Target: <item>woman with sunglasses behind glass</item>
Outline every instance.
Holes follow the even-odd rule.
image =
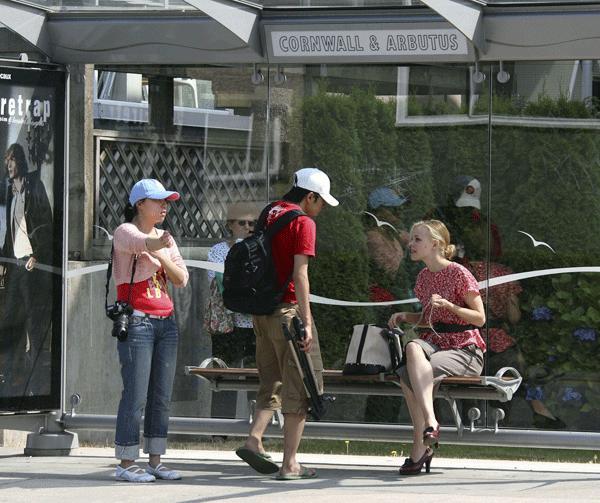
[[[240,366],[242,360],[255,359],[255,340],[251,315],[232,312],[233,318],[234,331],[226,334],[212,334],[212,340],[213,356],[220,358],[226,362],[228,366]],[[229,206],[227,213],[226,227],[228,234],[225,240],[213,246],[208,252],[208,261],[218,263],[224,263],[230,248],[238,241],[250,236],[254,229],[258,214],[258,207],[250,203],[234,203]],[[209,283],[214,280],[222,293],[222,273],[216,273],[208,270]]]

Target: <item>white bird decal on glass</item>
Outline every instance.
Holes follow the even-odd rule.
[[[28,233],[28,237],[31,239],[35,234],[36,232],[42,228],[49,226],[51,224],[41,224],[33,229],[32,231]]]
[[[364,212],[364,213],[370,216],[375,220],[378,227],[387,226],[388,226],[394,230],[394,231],[398,232],[396,228],[393,225],[386,221],[382,221],[378,219],[375,215],[369,212],[365,211]]]
[[[103,227],[96,225],[93,226],[101,230],[106,234],[108,238],[110,242],[111,241],[113,240],[113,236]]]
[[[535,239],[532,235],[526,232],[519,230],[518,232],[523,234],[529,237],[533,243],[534,247],[543,246],[547,247],[548,248],[554,253],[556,253],[554,249],[548,244],[545,242],[539,241]]]

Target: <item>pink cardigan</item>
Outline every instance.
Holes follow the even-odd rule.
[[[145,241],[149,237],[142,232],[132,223],[123,223],[114,231],[113,277],[116,285],[130,282],[134,254],[138,255],[135,274],[133,282],[137,283],[151,277],[161,266],[160,261],[149,254]],[[174,286],[181,287],[186,286],[189,276],[185,263],[174,240],[172,246],[161,250],[168,254],[171,260],[185,272],[183,284]],[[165,230],[157,229],[160,236]]]

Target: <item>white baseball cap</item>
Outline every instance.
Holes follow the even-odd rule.
[[[330,194],[330,178],[323,172],[316,168],[303,168],[295,172],[294,177],[294,186],[302,188],[318,194],[322,197],[325,202],[331,206],[337,206],[340,202]]]
[[[157,179],[142,179],[135,184],[130,192],[129,201],[133,207],[139,201],[146,198],[150,199],[161,200],[165,199],[171,201],[178,200],[180,197],[180,193],[173,191],[167,191],[163,185]]]
[[[454,204],[458,207],[474,207],[481,210],[480,196],[481,198],[481,185],[478,179],[470,177],[462,177],[461,184],[463,187],[459,197]]]

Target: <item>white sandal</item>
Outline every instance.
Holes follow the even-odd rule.
[[[146,469],[147,473],[153,475],[156,479],[169,480],[179,480],[182,478],[179,472],[175,470],[171,470],[166,467],[160,462],[156,467],[152,467],[149,463]]]
[[[135,482],[144,483],[153,482],[157,479],[153,475],[143,470],[137,465],[133,464],[127,468],[124,468],[117,464],[115,475],[116,480],[120,481]]]

